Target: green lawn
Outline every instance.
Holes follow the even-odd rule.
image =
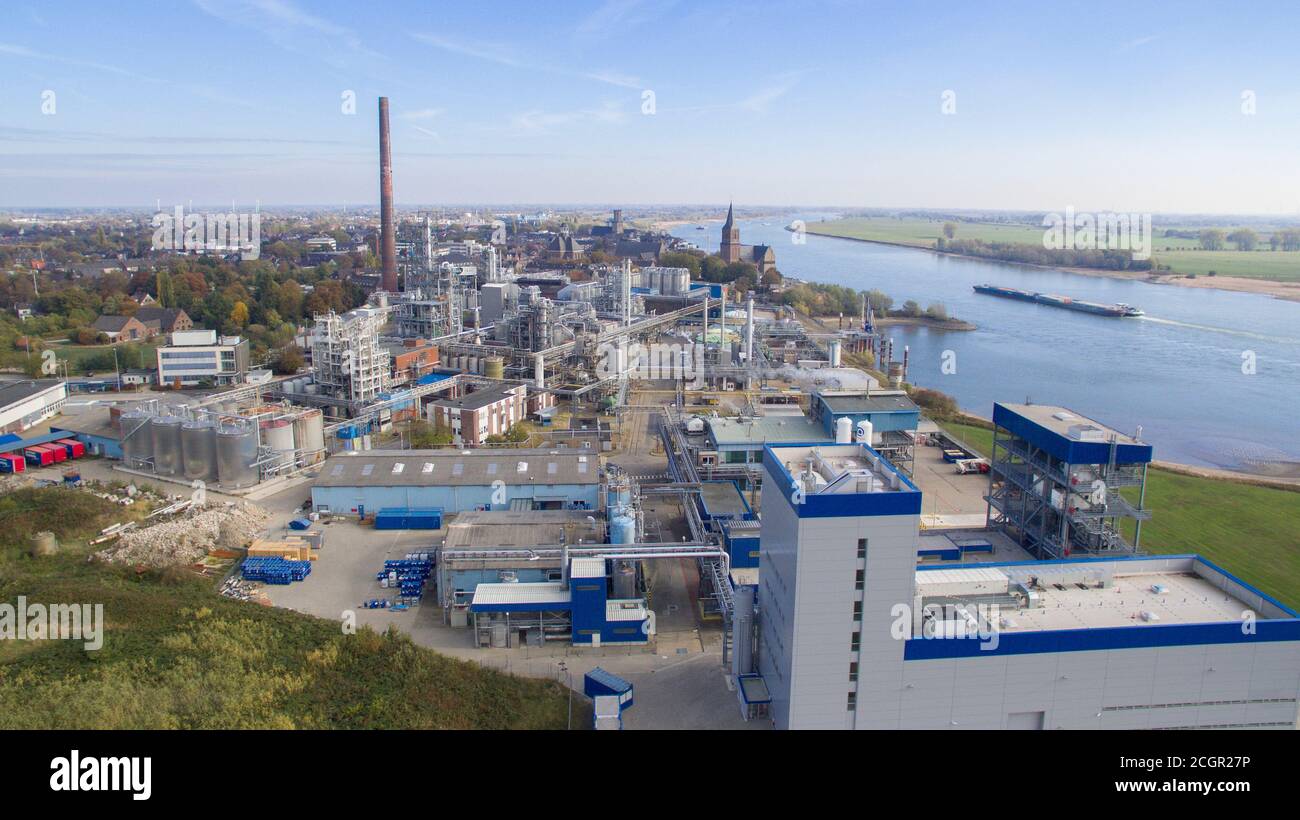
[[[1267,249],[1250,252],[1199,250],[1198,240],[1159,235],[1165,228],[1158,228],[1152,244],[1154,260],[1159,264],[1171,266],[1172,273],[1207,275],[1212,271],[1219,275],[1262,279],[1272,281],[1300,281],[1300,252],[1271,251]],[[813,234],[843,237],[898,244],[932,249],[942,234],[943,220],[872,218],[843,219],[808,223],[807,231]],[[957,222],[956,239],[978,239],[987,243],[1004,242],[1041,245],[1045,229],[1031,224]]]
[[[1148,474],[1146,505],[1154,517],[1142,527],[1141,548],[1153,553],[1198,553],[1261,590],[1295,607],[1300,607],[1300,493],[1221,480],[1184,475],[1153,467]],[[986,454],[991,450],[992,431],[964,424],[945,423],[941,426],[976,452]],[[1124,534],[1131,538],[1133,533],[1130,525]]]
[[[381,635],[365,628],[346,636],[338,623],[217,596],[213,581],[179,569],[153,574],[86,561],[85,538],[129,512],[110,502],[70,489],[16,491],[0,497],[0,601],[15,602],[20,594],[32,603],[100,603],[107,627],[102,650],[88,652],[79,640],[0,640],[0,728],[130,729],[145,728],[277,728],[564,729],[568,699],[559,683],[506,675],[420,647],[396,630]],[[56,556],[34,558],[25,555],[25,534],[37,528],[52,528],[68,548]],[[583,699],[574,699],[574,726],[589,725],[589,710]]]

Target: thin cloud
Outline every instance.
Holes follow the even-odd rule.
[[[1126,42],[1121,45],[1121,50],[1129,50],[1138,48],[1159,39],[1161,35],[1157,34],[1153,34],[1134,39]]]
[[[420,42],[446,52],[476,59],[511,68],[529,71],[550,73],[565,76],[586,79],[623,88],[642,88],[640,81],[635,77],[611,71],[578,71],[530,61],[522,57],[513,49],[503,44],[473,41],[462,38],[450,38],[439,35],[424,33],[412,33],[412,37]]]
[[[645,0],[608,0],[603,3],[591,14],[579,22],[575,30],[575,35],[582,39],[601,39],[639,26],[649,21],[674,3],[670,1],[665,3],[649,2]]]
[[[440,108],[424,108],[402,113],[399,116],[400,119],[408,121],[425,121],[433,119],[445,113],[445,110]]]
[[[616,103],[606,103],[600,107],[561,112],[550,112],[542,110],[532,110],[520,113],[511,118],[509,129],[517,133],[536,133],[549,131],[561,127],[582,123],[614,124],[623,121],[625,117],[624,113]]]

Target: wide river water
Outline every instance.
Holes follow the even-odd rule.
[[[790,214],[783,217],[738,222],[743,243],[772,245],[781,273],[800,279],[883,291],[898,305],[911,298],[923,306],[941,302],[952,316],[977,324],[979,330],[962,332],[913,327],[889,328],[899,357],[904,344],[910,348],[909,381],[953,395],[965,410],[988,418],[994,401],[1060,404],[1130,434],[1140,426],[1157,459],[1251,472],[1270,462],[1300,462],[1300,304],[1253,294],[1152,284],[941,255],[923,250],[807,235],[806,244],[796,244],[785,226],[795,218],[810,223],[833,214]],[[1144,309],[1145,318],[1108,318],[973,293],[972,284],[990,283],[1107,303],[1124,302]],[[671,233],[711,252],[718,251],[720,222],[679,225]],[[955,374],[941,371],[945,350],[955,354]],[[1243,372],[1244,355],[1254,360],[1254,373]]]

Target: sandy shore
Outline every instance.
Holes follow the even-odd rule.
[[[1201,276],[1190,278],[1182,274],[1156,273],[1145,271],[1121,271],[1063,266],[1039,265],[980,257],[943,251],[920,245],[844,236],[831,233],[815,231],[810,228],[807,232],[816,236],[920,250],[951,257],[1031,268],[1067,272],[1099,277],[1145,281],[1154,284],[1211,289],[1262,294],[1285,300],[1300,302],[1300,282],[1280,282],[1268,280],[1218,275],[1213,277]]]

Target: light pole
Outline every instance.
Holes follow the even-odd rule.
[[[567,717],[566,722],[566,729],[571,730],[572,726],[572,679],[565,662],[561,660],[557,664],[559,670],[564,676],[568,693]]]

